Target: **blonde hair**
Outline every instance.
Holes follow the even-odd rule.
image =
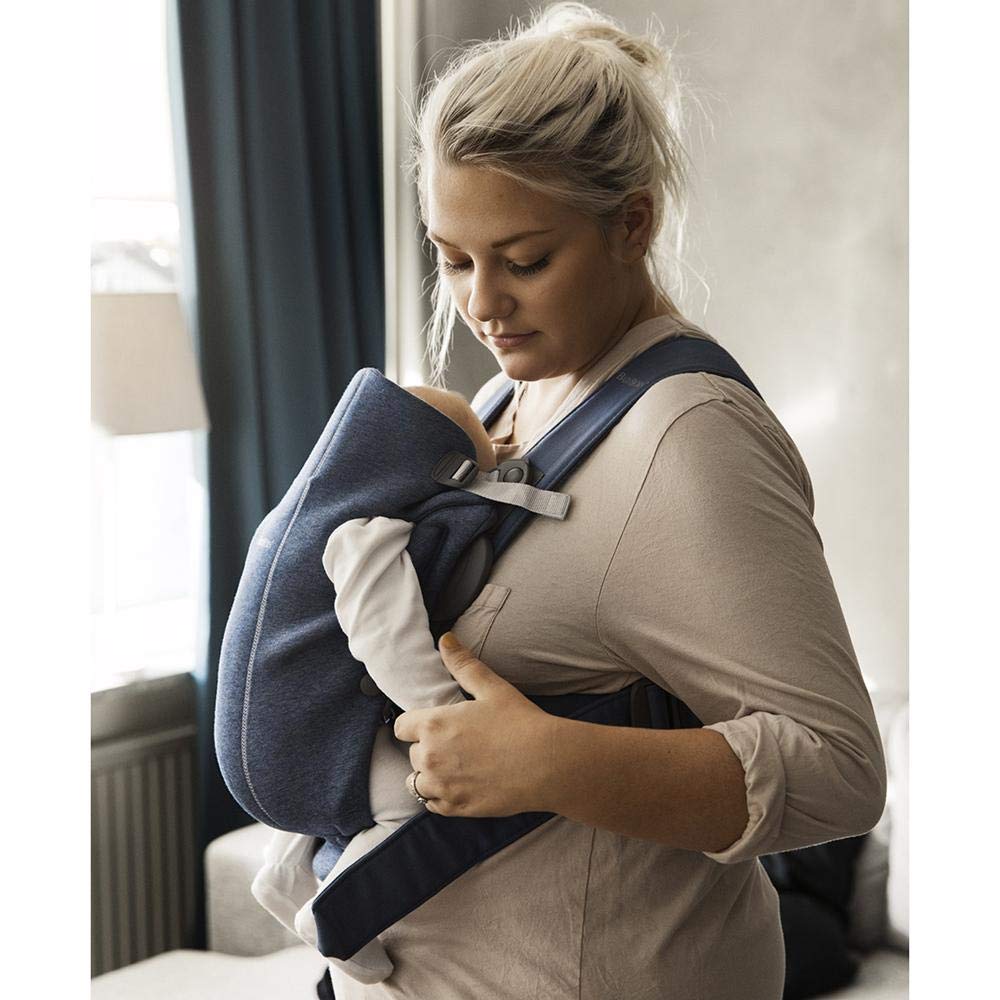
[[[580,2],[558,2],[533,13],[527,28],[518,21],[505,35],[461,49],[426,91],[415,122],[411,119],[412,141],[405,167],[417,190],[421,223],[428,225],[428,158],[447,166],[473,165],[496,171],[593,219],[605,233],[631,195],[643,190],[649,193],[654,211],[647,260],[651,283],[673,313],[680,316],[668,290],[684,295],[682,263],[689,158],[680,139],[683,130],[681,86],[672,65],[672,55],[655,34],[636,36],[625,32],[614,20]],[[431,297],[432,315],[424,329],[431,384],[442,385],[457,309],[438,269]]]

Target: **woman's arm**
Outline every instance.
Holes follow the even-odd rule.
[[[722,396],[686,411],[662,437],[604,578],[597,610],[597,627],[608,653],[680,697],[707,725],[703,729],[669,732],[609,727],[548,716],[464,648],[451,653],[441,641],[443,663],[474,700],[459,705],[406,713],[395,720],[396,737],[411,742],[410,758],[431,811],[460,816],[503,816],[522,811],[547,810],[596,826],[701,852],[723,864],[864,833],[877,822],[885,801],[885,763],[875,719],[811,516],[811,487],[796,450],[781,428]]]
[[[663,731],[608,726],[553,717],[548,736],[548,765],[537,797],[541,808],[590,826],[683,849],[716,853],[730,846],[744,831],[749,820],[743,767],[722,734],[706,729]]]
[[[586,824],[691,850],[712,850],[730,844],[747,825],[743,769],[723,737],[708,730],[665,732],[579,722],[547,714],[486,665],[449,633],[441,638],[442,662],[472,699],[459,705],[406,712],[395,720],[395,736],[410,743],[411,766],[420,773],[420,789],[431,811],[453,816],[506,816],[521,812],[552,811]]]
[[[812,517],[811,484],[797,451],[781,427],[755,403],[726,390],[725,397],[691,407],[663,435],[606,573],[597,610],[597,627],[605,648],[625,666],[652,679],[684,701],[707,726],[699,732],[594,733],[580,724],[561,728],[581,763],[558,766],[562,808],[681,846],[693,846],[719,862],[729,863],[863,833],[877,822],[885,801],[885,763],[875,718]],[[745,806],[741,814],[733,800],[738,769],[743,771]]]

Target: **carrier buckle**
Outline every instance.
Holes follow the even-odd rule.
[[[497,482],[521,483],[530,484],[530,465],[525,459],[506,459],[498,465]]]
[[[443,456],[435,466],[432,472],[432,478],[437,482],[443,485],[459,488],[466,488],[474,482],[479,471],[477,462],[456,451],[452,451]]]

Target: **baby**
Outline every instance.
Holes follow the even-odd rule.
[[[494,450],[486,429],[466,399],[459,392],[423,386],[406,386],[404,390],[423,400],[456,423],[465,431],[475,446],[477,462],[481,471],[486,472],[492,471],[496,466]]]
[[[417,575],[406,549],[413,526],[409,521],[375,516],[345,521],[330,535],[321,561],[335,589],[334,608],[353,657],[363,663],[380,691],[403,710],[460,703],[466,698],[444,665],[434,645]],[[422,808],[406,789],[405,781],[411,770],[407,745],[396,741],[391,725],[378,728],[370,764],[370,808],[375,825],[354,836],[320,886],[311,867],[317,840],[311,836],[275,831],[266,850],[264,864],[252,884],[253,895],[277,920],[315,948],[318,939],[310,905],[319,891]],[[491,472],[497,464],[488,433],[467,401],[457,392],[421,386],[403,387],[459,425],[473,442],[480,471]],[[367,985],[383,981],[394,967],[377,937],[347,960],[327,959],[354,979]]]

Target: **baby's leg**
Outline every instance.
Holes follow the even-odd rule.
[[[312,870],[312,861],[318,842],[315,837],[278,830],[274,830],[264,852],[264,863],[257,873],[251,886],[251,893],[261,906],[294,934],[296,916],[303,905],[316,894],[317,880]]]
[[[352,838],[334,867],[323,881],[320,891],[335,880],[341,873],[372,850],[404,822],[419,811],[420,807],[405,789],[405,781],[411,770],[408,754],[394,738],[390,727],[384,726],[377,731],[370,769],[370,793],[373,817],[376,825],[359,833]],[[393,965],[377,936],[344,962],[330,957],[329,962],[357,981],[366,984],[381,982],[393,971]],[[317,933],[311,900],[299,910],[294,922],[295,932],[305,941],[317,946]]]

